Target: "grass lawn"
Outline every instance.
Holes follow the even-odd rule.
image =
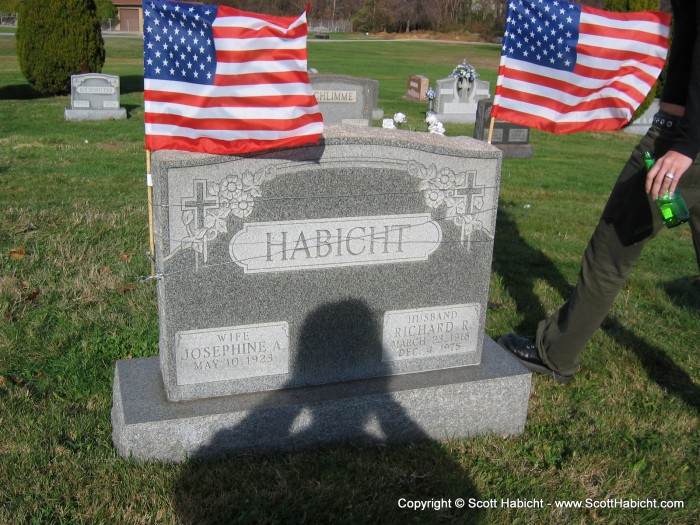
[[[103,72],[122,76],[122,103],[130,114],[125,121],[72,123],[63,120],[69,97],[39,98],[20,75],[12,36],[3,36],[0,45],[0,523],[168,524],[267,523],[691,524],[700,522],[699,471],[700,347],[700,290],[682,279],[698,272],[687,226],[665,231],[646,249],[608,317],[583,356],[582,371],[567,389],[549,379],[535,376],[527,425],[523,435],[363,448],[340,446],[291,455],[236,458],[178,464],[138,463],[117,457],[111,443],[110,411],[114,361],[158,354],[157,306],[153,282],[140,279],[150,273],[143,139],[142,49],[138,38],[106,38],[107,61]],[[566,300],[576,279],[580,258],[614,181],[637,138],[621,132],[557,136],[533,131],[534,160],[504,160],[487,329],[492,338],[514,329],[531,334],[538,320]],[[409,115],[409,126],[422,130],[424,105],[402,101],[408,74],[424,74],[433,80],[447,76],[465,57],[493,87],[500,50],[496,46],[421,42],[309,41],[309,65],[323,72],[349,74],[379,79],[380,103],[388,116],[399,110]],[[400,498],[432,502],[425,511],[399,507]],[[657,508],[610,508],[610,500],[638,502]],[[449,135],[472,134],[471,126],[446,126]],[[481,508],[456,508],[456,498],[479,503]],[[501,501],[530,502],[531,508],[510,508]],[[584,508],[558,508],[558,502],[580,502]],[[681,502],[674,509],[660,508],[666,500]]]

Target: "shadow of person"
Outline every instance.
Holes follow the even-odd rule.
[[[513,330],[523,335],[533,336],[540,320],[548,316],[535,292],[534,285],[536,279],[546,280],[560,295],[565,300],[572,295],[574,287],[542,251],[529,245],[522,237],[514,220],[508,212],[508,203],[502,202],[499,207],[494,246],[493,269],[501,278],[505,289],[516,303],[516,310],[524,320]],[[664,349],[649,343],[625,326],[612,315],[608,315],[601,328],[622,347],[635,354],[644,368],[649,378],[663,388],[667,393],[680,399],[695,411],[700,411],[700,389],[686,371],[676,364]],[[683,296],[687,304],[692,305],[692,299],[687,298],[694,293],[686,290]],[[672,295],[675,288],[667,286],[667,294]],[[676,297],[682,297],[676,293]]]
[[[535,290],[535,285],[538,280],[546,281],[563,297],[569,297],[574,289],[572,285],[541,250],[532,247],[523,239],[515,220],[507,211],[512,204],[505,202],[499,204],[492,268],[501,278],[506,289],[516,304],[517,313],[522,317],[521,323],[513,329],[516,332],[523,335],[533,336],[538,322],[546,317],[547,313],[538,299]]]
[[[308,522],[359,523],[392,522],[388,515],[403,516],[402,523],[417,516],[409,501],[430,501],[429,521],[475,523],[480,512],[456,507],[456,499],[478,498],[477,492],[462,468],[450,455],[445,445],[428,439],[428,435],[393,397],[391,377],[384,366],[374,370],[375,377],[353,380],[364,368],[381,361],[382,347],[379,323],[369,306],[361,300],[348,299],[323,305],[308,316],[298,336],[297,358],[290,363],[290,385],[309,384],[315,373],[323,373],[333,383],[289,388],[267,393],[234,427],[217,432],[209,443],[197,450],[184,465],[174,492],[175,507],[181,522],[189,524],[238,523],[301,523]]]

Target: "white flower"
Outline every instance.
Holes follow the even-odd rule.
[[[425,122],[430,125],[437,123],[438,123],[438,120],[436,114],[432,112],[429,112],[426,117]]]
[[[393,121],[397,124],[403,124],[407,122],[407,118],[405,114],[398,112],[393,117]]]
[[[383,120],[382,127],[385,129],[396,129],[396,127],[394,123],[394,120],[390,118],[384,118]]]
[[[436,123],[430,124],[428,132],[435,134],[444,135],[445,131],[443,124],[438,121],[434,122]]]

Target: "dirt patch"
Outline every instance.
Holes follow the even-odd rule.
[[[432,40],[462,42],[484,43],[489,42],[480,35],[476,34],[452,32],[448,33],[440,33],[428,31],[413,31],[408,33],[393,33],[381,32],[371,34],[374,36],[385,39]]]

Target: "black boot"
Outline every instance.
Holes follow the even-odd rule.
[[[556,372],[543,363],[539,356],[536,344],[533,339],[519,336],[515,333],[511,333],[499,338],[498,342],[502,347],[508,351],[524,366],[530,370],[554,377],[557,382],[563,385],[568,384],[572,379],[573,375],[563,375]]]

